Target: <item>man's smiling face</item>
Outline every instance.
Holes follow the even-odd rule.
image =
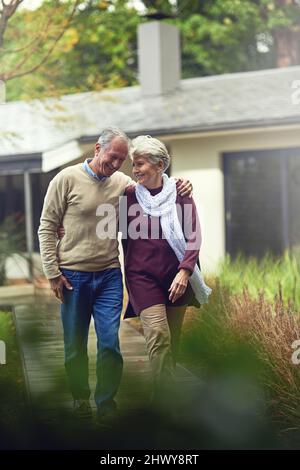
[[[98,142],[95,147],[95,153],[97,165],[96,172],[97,174],[109,177],[120,168],[126,159],[128,154],[128,144],[123,138],[115,137],[109,144],[106,148],[102,148]]]

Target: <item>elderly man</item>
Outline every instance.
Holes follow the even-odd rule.
[[[96,145],[94,158],[66,168],[59,172],[50,183],[45,199],[38,232],[44,271],[54,293],[61,302],[61,314],[64,333],[65,357],[65,365],[71,391],[74,401],[74,412],[82,417],[91,415],[88,375],[88,362],[87,345],[90,320],[93,314],[97,339],[97,383],[95,396],[98,418],[112,414],[116,411],[115,395],[119,387],[123,365],[118,336],[123,297],[123,286],[119,258],[117,232],[115,237],[99,237],[96,228],[98,222],[97,211],[98,206],[109,204],[113,207],[118,218],[119,197],[123,194],[127,185],[134,183],[131,178],[118,171],[128,155],[131,141],[122,130],[115,128],[107,128],[102,132]],[[187,183],[178,185],[178,193],[183,194],[191,192],[191,185]],[[57,231],[60,225],[64,225],[65,235],[57,245]]]

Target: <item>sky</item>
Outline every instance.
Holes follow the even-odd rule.
[[[42,3],[42,0],[24,0],[24,2],[20,5],[20,9],[23,8],[34,10],[35,9]]]

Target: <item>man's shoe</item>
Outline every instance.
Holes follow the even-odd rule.
[[[92,416],[92,411],[90,403],[91,402],[87,399],[75,399],[73,405],[73,412],[75,416],[81,418],[86,419],[90,419]]]
[[[117,416],[117,407],[114,401],[112,403],[100,406],[97,409],[97,423],[101,425],[107,426],[111,426],[115,423]]]

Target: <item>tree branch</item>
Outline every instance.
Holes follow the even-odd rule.
[[[2,9],[0,19],[0,47],[2,47],[3,42],[4,38],[4,34],[6,30],[8,21],[13,15],[18,7],[23,1],[24,0],[12,0],[7,4],[2,0],[1,1],[2,5]]]
[[[16,54],[22,52],[33,45],[36,42],[40,36],[40,34],[39,34],[32,39],[34,40],[32,40],[24,46],[17,49],[10,49],[0,48],[0,52],[2,55],[11,54]]]
[[[30,47],[36,42],[40,43],[39,39],[42,35],[40,31],[33,39],[33,40],[28,43],[24,46],[17,49],[10,49],[0,48],[0,52],[2,55],[9,54],[15,54],[23,51]],[[53,17],[51,16],[48,20],[44,27],[39,28],[42,31],[49,31],[49,29],[51,25],[52,22],[53,24]],[[43,38],[44,40],[44,35]]]
[[[39,44],[43,40],[41,34],[39,40],[35,47],[30,49],[24,58],[16,65],[12,71],[0,74],[0,80],[7,81],[17,77],[20,77],[34,72],[46,62],[51,54],[55,48],[57,44],[64,34],[66,30],[70,24],[74,16],[77,6],[80,2],[80,0],[76,0],[72,10],[68,18],[62,28],[60,32],[56,37],[52,45],[41,60],[35,65],[23,71],[19,72],[20,69],[25,65],[29,58],[32,54],[37,48]],[[14,0],[17,1],[24,1],[22,0]]]

